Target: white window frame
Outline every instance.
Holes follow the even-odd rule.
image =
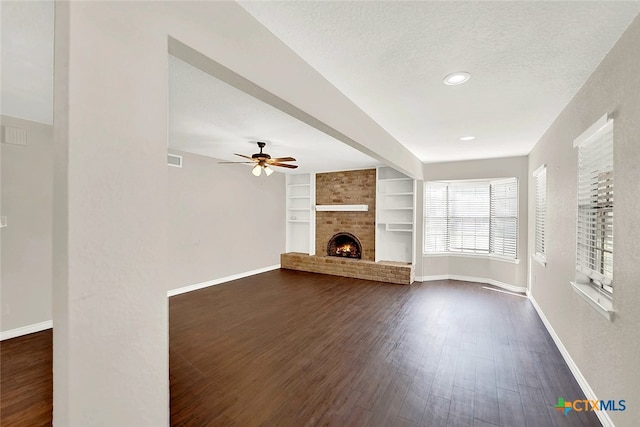
[[[534,213],[535,217],[534,226],[535,230],[534,235],[534,253],[533,258],[543,266],[546,266],[546,244],[547,246],[546,231],[547,203],[547,168],[545,163],[533,172],[535,191],[534,203],[535,203]]]
[[[424,222],[425,226],[423,236],[424,241],[423,248],[423,255],[430,257],[447,256],[476,257],[483,257],[518,264],[519,244],[520,241],[519,236],[519,181],[517,177],[510,177],[508,178],[502,178],[478,180],[432,181],[425,181],[424,195],[425,199]],[[474,251],[446,250],[430,251],[427,249],[428,241],[427,233],[429,229],[428,204],[429,197],[428,190],[430,186],[446,186],[448,191],[448,186],[463,186],[467,184],[471,185],[486,184],[489,189],[487,202],[489,207],[489,250],[485,253]],[[492,240],[496,238],[491,232],[492,214],[496,210],[492,208],[492,201],[495,200],[491,190],[493,185],[498,185],[503,184],[515,181],[516,187],[515,216],[516,221],[515,236],[515,251],[513,257],[492,252]],[[449,220],[449,203],[447,194],[447,216],[445,219],[448,225]],[[446,239],[447,247],[450,243],[448,234]],[[499,219],[505,220],[509,218],[500,216]],[[450,232],[447,226],[446,234]],[[443,220],[439,215],[438,219]]]
[[[575,281],[571,283],[575,291],[602,315],[610,320],[613,316],[613,267],[614,259],[613,236],[614,185],[613,144],[613,114],[605,114],[575,140],[573,146],[578,149],[577,182],[576,255],[576,272]],[[595,221],[590,220],[595,215]]]

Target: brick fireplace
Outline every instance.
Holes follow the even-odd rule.
[[[316,222],[315,239],[316,256],[300,253],[287,253],[281,255],[281,268],[290,269],[401,284],[412,284],[414,274],[412,264],[393,262],[375,262],[376,179],[376,169],[369,169],[316,174],[316,205],[367,205],[368,209],[364,211],[315,211]],[[337,236],[342,237],[347,236],[357,243],[359,256],[352,256],[350,248],[348,254],[343,247],[338,254],[337,246],[343,246],[345,242],[352,244],[348,240],[340,240],[338,245],[330,241]]]
[[[337,233],[349,233],[357,237],[362,247],[361,259],[375,261],[375,225],[376,185],[376,173],[375,169],[361,170],[316,174],[316,205],[368,205],[368,211],[360,212],[316,212],[316,254],[326,254],[328,241]]]

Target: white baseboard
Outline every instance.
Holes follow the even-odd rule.
[[[167,292],[167,296],[169,297],[193,291],[239,279],[258,274],[278,269],[280,268],[280,264],[273,265],[233,275],[196,284],[174,289]]]
[[[492,279],[476,277],[456,275],[447,274],[445,275],[416,276],[415,280],[422,282],[426,281],[443,280],[455,280],[472,282],[483,283],[495,286],[512,292],[521,293],[526,293],[526,287],[512,285]]]
[[[563,344],[533,296],[529,294],[529,299],[556,345],[579,385],[588,400],[598,400],[597,396],[571,357],[565,346]],[[604,427],[615,427],[613,422],[606,411],[595,411],[595,413]]]
[[[17,337],[53,328],[53,324],[52,320],[46,321],[21,327],[5,331],[0,332],[0,341]]]
[[[449,275],[433,275],[429,276],[417,276],[415,277],[415,281],[421,282],[430,281],[443,280],[447,280],[449,279]]]

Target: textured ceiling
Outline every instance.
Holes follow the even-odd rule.
[[[472,2],[322,2],[302,1],[294,2],[241,2],[245,9],[424,162],[500,157],[527,154],[607,53],[640,10],[639,1],[503,2],[476,1]],[[317,171],[366,167],[376,163],[373,159],[196,69],[171,58],[170,146],[229,160],[232,152],[255,153],[253,140],[269,141],[268,152],[275,156],[291,155],[299,159],[300,171]],[[0,2],[2,17],[2,113],[45,123],[52,123],[53,77],[53,1],[9,2]],[[459,86],[442,85],[444,75],[461,69],[473,73],[469,83]],[[459,142],[460,136],[477,135],[473,142]]]
[[[431,162],[526,155],[583,84],[640,10],[640,2],[278,2],[242,2],[242,6],[424,162]],[[472,78],[466,85],[444,86],[441,79],[450,72],[470,71]],[[459,137],[474,135],[478,138],[470,142],[460,142]]]
[[[242,161],[235,153],[250,155],[259,151],[255,141],[266,141],[267,145],[264,150],[273,157],[291,156],[297,159],[298,169],[273,168],[277,171],[298,173],[354,169],[375,166],[379,162],[331,137],[200,70],[170,55],[169,60],[169,144],[171,148],[231,161]],[[248,167],[245,165],[228,165],[228,167]]]

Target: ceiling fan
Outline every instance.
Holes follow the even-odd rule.
[[[257,144],[261,152],[253,154],[251,157],[245,155],[234,153],[236,155],[251,160],[247,162],[219,162],[222,163],[232,163],[255,164],[251,172],[256,176],[261,176],[263,168],[267,176],[271,175],[274,171],[269,166],[283,167],[293,169],[297,168],[299,166],[283,163],[284,162],[289,162],[296,161],[296,159],[292,157],[287,157],[273,158],[268,154],[262,151],[266,144],[265,142],[258,141]]]

